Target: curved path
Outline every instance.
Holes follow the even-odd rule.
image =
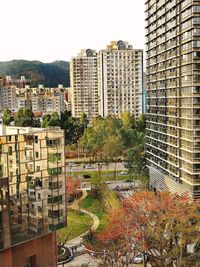
[[[94,214],[84,209],[81,209],[80,206],[80,202],[87,197],[87,190],[86,192],[84,189],[83,194],[80,199],[76,200],[73,204],[69,205],[69,207],[70,209],[82,212],[90,216],[93,220],[93,225],[90,230],[89,230],[84,233],[81,235],[71,240],[67,241],[66,245],[69,246],[75,246],[80,245],[82,240],[82,236],[87,235],[91,229],[92,230],[96,230],[98,228],[99,224],[99,218]]]

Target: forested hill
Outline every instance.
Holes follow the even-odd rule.
[[[47,87],[53,87],[59,85],[57,84],[62,84],[66,87],[70,87],[69,62],[65,61],[55,61],[51,63],[43,63],[39,61],[17,60],[11,60],[13,61],[1,62],[0,63],[0,75],[5,75],[12,76],[16,78],[20,78],[20,76],[25,76],[25,78],[29,80],[32,87],[36,86],[39,84],[43,84]]]

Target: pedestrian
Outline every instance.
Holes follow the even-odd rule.
[[[77,250],[77,246],[75,246],[75,253]]]
[[[83,243],[83,238],[84,237],[80,236],[80,245],[84,244]]]

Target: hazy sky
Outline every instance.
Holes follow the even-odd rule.
[[[144,26],[144,0],[0,0],[0,23],[1,27],[0,38],[0,61],[5,61],[15,59],[39,60],[45,62],[50,62],[56,60],[70,60],[71,56],[76,56],[81,49],[89,48],[99,50],[104,48],[112,40],[126,40],[133,44],[134,48],[140,48],[144,49],[145,35]]]

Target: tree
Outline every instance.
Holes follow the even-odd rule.
[[[118,135],[108,135],[108,136],[105,141],[103,145],[103,158],[106,163],[113,162],[115,163],[115,167],[114,176],[116,179],[116,165],[118,161],[118,159],[122,154],[123,150],[123,146],[121,137],[118,133]]]
[[[77,144],[82,136],[84,132],[87,127],[87,117],[85,113],[82,113],[80,119],[71,117],[71,113],[68,111],[64,111],[66,112],[61,113],[61,128],[65,130],[65,143],[66,145]]]
[[[67,187],[66,185],[67,193],[67,199],[68,201],[72,200],[76,198],[78,193],[80,192],[80,186],[81,184],[79,179],[76,179],[70,176],[67,176],[66,179],[66,183]]]
[[[146,126],[146,115],[145,114],[141,114],[139,117],[137,122],[136,125],[137,130],[141,132],[145,132]]]
[[[145,158],[144,147],[141,145],[139,144],[127,150],[127,155],[125,163],[125,167],[128,169],[130,174],[133,175],[138,176],[144,174],[145,162]]]
[[[3,124],[6,125],[10,125],[10,124],[14,119],[12,115],[12,112],[8,109],[10,108],[5,108],[3,112],[3,119],[2,117],[3,121]]]
[[[53,112],[50,116],[50,114],[45,115],[43,118],[42,127],[44,128],[48,127],[52,127],[56,126],[60,127],[61,123],[59,114],[57,112]]]
[[[92,247],[96,251],[96,255],[103,263],[102,255],[107,251],[107,257],[109,258],[115,255],[114,259],[122,265],[119,266],[128,266],[127,251],[129,257],[133,257],[138,253],[143,253],[144,257],[144,266],[146,266],[147,260],[154,266],[163,267],[173,263],[178,267],[187,266],[189,260],[193,259],[193,262],[197,263],[200,250],[197,245],[192,254],[187,250],[188,244],[200,244],[200,238],[199,231],[200,223],[199,205],[190,201],[187,196],[173,195],[167,192],[160,193],[148,192],[139,192],[124,200],[122,204],[121,208],[114,210],[110,216],[109,224],[103,232],[96,235],[97,244]],[[108,261],[105,266],[112,266]]]
[[[100,163],[103,157],[103,146],[107,137],[106,129],[105,125],[105,121],[101,118],[97,118],[93,120],[93,124],[92,127],[86,129],[80,141],[81,141],[81,144],[86,151],[92,154],[93,157],[95,161],[98,165],[99,175],[100,173]]]
[[[124,128],[133,128],[135,127],[135,123],[136,123],[134,118],[131,114],[131,113],[127,111],[128,112],[121,113],[120,115],[122,123]]]
[[[40,122],[38,118],[36,117],[35,116],[31,109],[25,108],[26,109],[19,108],[16,114],[15,119],[15,126],[24,127],[40,127]]]

